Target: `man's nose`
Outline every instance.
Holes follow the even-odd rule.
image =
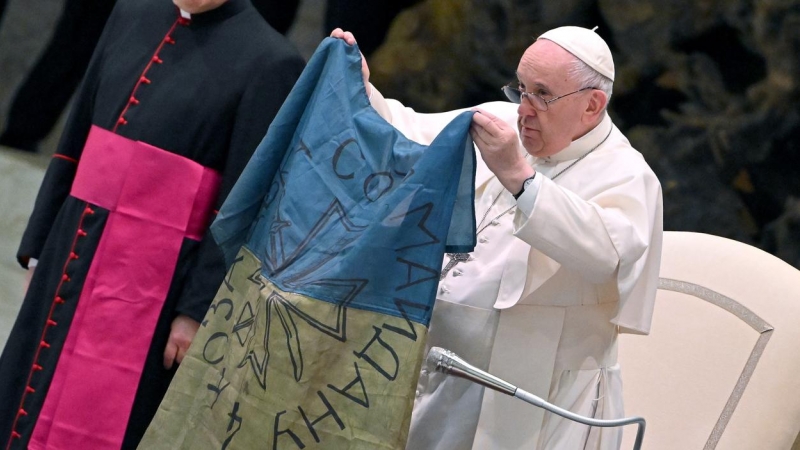
[[[538,112],[533,106],[528,99],[522,98],[517,109],[518,115],[522,117],[527,116],[536,116]]]

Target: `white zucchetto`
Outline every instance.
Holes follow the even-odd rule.
[[[615,73],[613,60],[611,52],[605,41],[596,33],[592,30],[580,27],[572,26],[565,26],[553,29],[542,34],[538,39],[547,39],[557,44],[600,73],[613,81]]]

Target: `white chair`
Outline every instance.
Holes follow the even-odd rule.
[[[791,449],[800,429],[800,271],[773,256],[754,247],[724,238],[699,233],[665,232],[660,280],[651,334],[647,336],[622,335],[619,344],[623,376],[626,416],[642,416],[648,421],[642,449],[694,450],[729,449],[754,450]],[[632,448],[635,427],[626,427],[622,449]]]

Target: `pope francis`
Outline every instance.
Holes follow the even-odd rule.
[[[607,44],[593,30],[568,26],[544,32],[523,54],[517,68],[517,81],[502,88],[510,102],[495,102],[477,106],[470,132],[480,155],[476,179],[477,248],[471,254],[450,254],[445,257],[427,345],[448,348],[474,365],[576,414],[603,419],[623,417],[621,370],[616,358],[618,333],[648,334],[657,286],[662,239],[662,197],[660,183],[640,153],[634,149],[606,112],[615,74],[612,56]],[[618,449],[622,430],[581,425],[464,380],[421,369],[407,449]],[[426,144],[460,111],[421,115],[393,100],[384,99],[373,86],[367,85],[373,107],[389,122],[411,139]],[[353,44],[353,34],[337,29],[331,34]],[[370,74],[364,63],[365,82]]]

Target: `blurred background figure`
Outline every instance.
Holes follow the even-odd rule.
[[[286,35],[294,22],[298,12],[300,0],[252,0],[253,5],[259,13],[274,29],[282,34]]]
[[[10,147],[29,152],[37,152],[40,143],[52,131],[71,98],[82,78],[107,19],[115,3],[115,0],[66,0],[55,30],[46,47],[18,89],[11,103],[0,139],[0,145]]]
[[[66,0],[54,31],[46,46],[14,95],[0,137],[0,145],[30,152],[38,152],[39,145],[53,130],[80,82],[108,17],[116,0]],[[298,1],[254,0],[254,5],[262,16],[278,31],[285,35],[295,18]],[[5,1],[0,2],[0,19]]]
[[[333,29],[340,28],[350,31],[359,38],[358,45],[363,55],[369,57],[383,42],[394,18],[405,9],[421,2],[421,0],[395,0],[373,1],[341,0],[327,0],[323,31],[327,36]]]
[[[0,135],[0,145],[28,152],[37,152],[42,142],[52,132],[83,77],[90,58],[116,0],[65,0],[54,32],[36,62],[17,89],[10,104]],[[320,36],[325,36],[332,28],[343,27],[354,30],[361,37],[360,48],[365,55],[369,55],[381,44],[392,20],[403,9],[421,0],[388,0],[384,2],[364,2],[349,0],[329,0],[325,6],[325,17],[319,31]],[[287,34],[297,18],[301,0],[252,0],[253,5],[265,20],[278,32]],[[6,0],[0,0],[0,25],[2,17]]]

